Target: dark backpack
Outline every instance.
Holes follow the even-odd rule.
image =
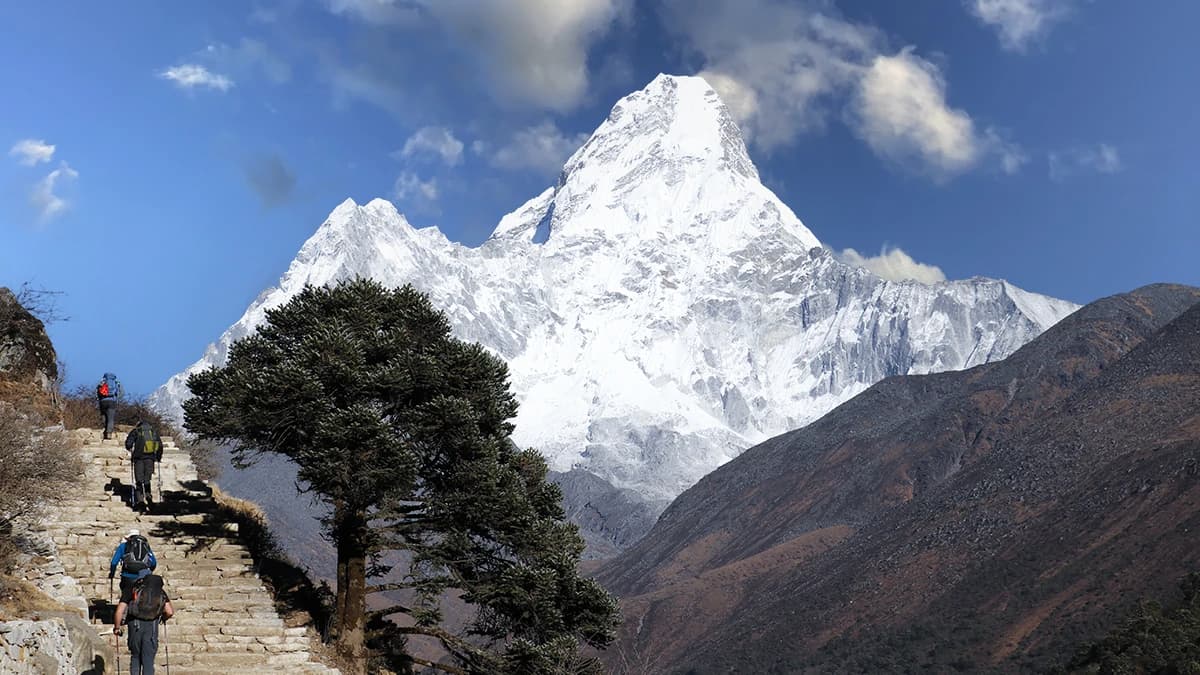
[[[133,449],[132,454],[133,458],[139,458],[156,457],[161,450],[162,446],[161,438],[153,427],[147,425],[139,427],[137,431],[138,437]]]
[[[158,620],[162,615],[167,600],[164,590],[162,577],[153,574],[145,577],[136,582],[132,588],[132,600],[128,607],[128,614],[131,618],[147,621]]]
[[[127,538],[125,551],[121,559],[123,574],[135,574],[143,569],[148,569],[151,550],[147,540],[141,534]]]

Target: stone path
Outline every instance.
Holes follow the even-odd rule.
[[[209,488],[198,479],[189,457],[168,438],[164,438],[164,459],[159,465],[165,502],[151,514],[132,512],[127,501],[131,481],[128,457],[121,440],[103,441],[97,431],[85,437],[82,451],[88,471],[83,486],[76,494],[67,496],[46,521],[45,530],[57,546],[57,558],[68,576],[73,577],[93,610],[95,628],[111,642],[111,611],[107,611],[109,598],[108,564],[114,549],[128,530],[135,527],[149,539],[177,615],[160,634],[159,669],[168,657],[172,675],[210,675],[216,673],[338,673],[335,669],[317,663],[309,652],[310,642],[306,627],[288,628],[275,611],[271,595],[256,574],[250,554],[239,540],[236,524],[215,522],[205,516],[216,509]],[[127,669],[127,649],[123,638],[120,646],[122,667]]]

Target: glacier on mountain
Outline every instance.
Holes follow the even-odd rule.
[[[981,278],[932,284],[891,282],[838,260],[769,189],[763,186],[734,120],[711,87],[700,78],[660,75],[644,89],[623,98],[585,144],[567,162],[556,184],[502,219],[489,239],[474,249],[448,240],[435,228],[416,229],[386,200],[341,203],[302,248],[277,286],[264,292],[197,362],[162,386],[151,398],[155,406],[180,418],[188,374],[223,363],[230,345],[262,324],[266,310],[286,302],[308,284],[326,284],[361,274],[391,285],[413,283],[447,313],[458,337],[482,343],[508,361],[514,390],[521,402],[514,440],[543,451],[555,471],[584,470],[659,508],[704,475],[757,442],[808,423],[886,376],[960,369],[1003,358],[1078,307],[1019,289],[1006,282]]]

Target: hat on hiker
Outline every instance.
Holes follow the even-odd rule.
[[[140,531],[135,528],[129,531],[125,537],[125,540],[135,536],[140,536]]]

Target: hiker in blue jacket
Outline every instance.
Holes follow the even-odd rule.
[[[154,571],[157,566],[157,561],[145,537],[136,529],[131,529],[114,551],[110,564],[110,568],[108,576],[110,580],[114,578],[118,565],[121,566],[120,590],[124,593],[137,579],[140,572],[146,570]]]
[[[121,386],[114,373],[106,371],[96,388],[99,410],[103,418],[104,426],[103,438],[106,440],[112,438],[115,421],[118,399],[122,392]]]

